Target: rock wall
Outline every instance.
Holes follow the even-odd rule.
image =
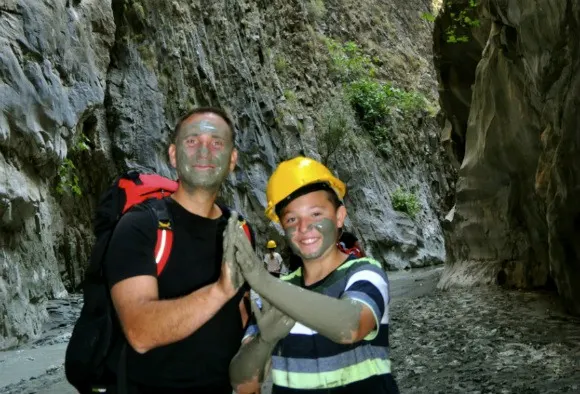
[[[580,97],[580,44],[577,39],[580,32],[580,4],[571,0],[486,0],[479,3],[477,14],[482,23],[477,27],[463,29],[470,40],[460,44],[469,54],[463,63],[451,57],[453,44],[447,42],[445,31],[454,23],[449,13],[469,7],[469,1],[444,1],[444,11],[437,20],[435,52],[440,64],[453,63],[465,78],[454,78],[458,73],[445,73],[445,67],[439,66],[441,102],[448,119],[447,136],[460,164],[455,206],[448,216],[448,263],[440,287],[481,283],[496,283],[525,288],[549,287],[554,281],[568,309],[574,313],[580,313],[580,237],[578,196],[579,190],[579,168],[575,160],[579,147],[578,124],[580,117],[577,107]],[[473,82],[472,95],[468,93],[470,78]]]
[[[79,267],[85,261],[90,241],[85,227],[90,214],[88,204],[54,192],[58,182],[55,178],[60,164],[75,144],[75,139],[89,120],[100,115],[104,119],[103,105],[110,49],[114,41],[113,11],[98,1],[85,1],[75,6],[63,1],[28,1],[2,0],[0,4],[0,349],[15,345],[19,339],[27,339],[40,333],[45,313],[44,301],[49,297],[62,297],[67,295],[62,278],[70,276],[77,282],[80,278]]]
[[[447,210],[453,194],[454,173],[440,147],[437,125],[427,102],[436,100],[435,74],[431,62],[431,25],[419,16],[432,10],[431,1],[409,0],[403,9],[396,1],[361,0],[257,1],[231,0],[221,2],[195,1],[0,0],[0,218],[0,350],[39,334],[44,316],[44,303],[47,298],[62,297],[79,285],[92,240],[90,220],[99,194],[114,175],[128,168],[143,168],[174,176],[166,161],[167,136],[179,116],[195,105],[214,105],[228,108],[235,121],[241,162],[223,190],[222,197],[246,215],[257,229],[259,245],[272,237],[282,243],[280,229],[268,223],[264,217],[266,181],[278,162],[301,153],[325,160],[348,184],[349,227],[361,238],[368,252],[390,269],[442,263],[446,258],[439,213]],[[355,40],[364,59],[373,59],[375,81],[388,81],[401,90],[421,93],[426,108],[407,112],[394,105],[383,122],[380,147],[376,144],[343,97],[347,82],[337,77],[327,39],[340,43]],[[320,116],[324,108],[346,116],[350,135],[331,158],[322,152],[320,136],[325,125]],[[422,207],[414,219],[393,209],[391,196],[399,186],[414,191]]]

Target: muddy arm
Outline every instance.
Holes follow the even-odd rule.
[[[249,242],[239,234],[236,238],[236,261],[239,265],[245,278],[253,289],[286,315],[316,331],[335,342],[347,344],[359,341],[369,334],[376,327],[376,320],[372,310],[362,303],[348,298],[337,299],[306,290],[275,278],[263,269]]]
[[[245,342],[230,363],[229,371],[230,381],[233,388],[238,394],[249,394],[254,393],[260,389],[260,386],[264,379],[265,371],[275,345],[264,341],[259,334]]]
[[[259,389],[260,385],[264,378],[264,373],[267,364],[277,343],[283,338],[286,337],[296,322],[274,307],[266,300],[262,300],[262,308],[258,307],[256,300],[251,300],[252,311],[256,319],[256,325],[252,326],[259,332],[249,340],[244,342],[241,348],[231,361],[229,371],[232,387],[239,393],[253,393]]]

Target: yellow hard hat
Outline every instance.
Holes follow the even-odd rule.
[[[267,243],[267,248],[270,249],[276,248],[277,246],[276,242],[273,240],[269,240]]]
[[[346,192],[346,185],[332,174],[328,168],[315,160],[300,156],[295,158],[282,162],[276,169],[269,179],[267,186],[266,194],[268,205],[265,212],[267,217],[278,223],[279,219],[275,211],[276,205],[296,191],[304,186],[316,183],[327,183],[334,190],[338,197],[342,200]]]

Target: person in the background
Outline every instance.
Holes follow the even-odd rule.
[[[355,234],[351,232],[345,230],[344,226],[341,230],[341,234],[339,238],[338,245],[339,249],[344,253],[349,255],[353,255],[358,258],[366,257],[366,254],[363,248]]]
[[[283,265],[283,260],[280,254],[276,251],[277,245],[274,240],[269,240],[267,244],[268,253],[264,256],[264,260],[263,260],[267,270],[274,276],[278,278],[280,277],[281,270]]]

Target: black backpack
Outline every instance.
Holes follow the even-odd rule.
[[[96,239],[92,249],[89,263],[82,286],[84,303],[68,344],[65,356],[65,372],[68,382],[81,392],[91,392],[94,385],[110,383],[110,365],[115,362],[116,368],[113,378],[117,381],[119,392],[126,392],[125,353],[127,344],[116,316],[103,269],[103,263],[111,237],[116,225],[123,214],[132,209],[145,209],[151,212],[152,218],[157,224],[157,243],[155,251],[158,275],[162,273],[170,254],[173,240],[172,223],[165,199],[177,189],[177,182],[155,174],[147,174],[131,171],[117,178],[101,197],[98,204],[94,221],[94,232]],[[243,228],[254,246],[254,235],[249,225],[240,218]],[[229,217],[230,209],[219,203],[225,218]]]

